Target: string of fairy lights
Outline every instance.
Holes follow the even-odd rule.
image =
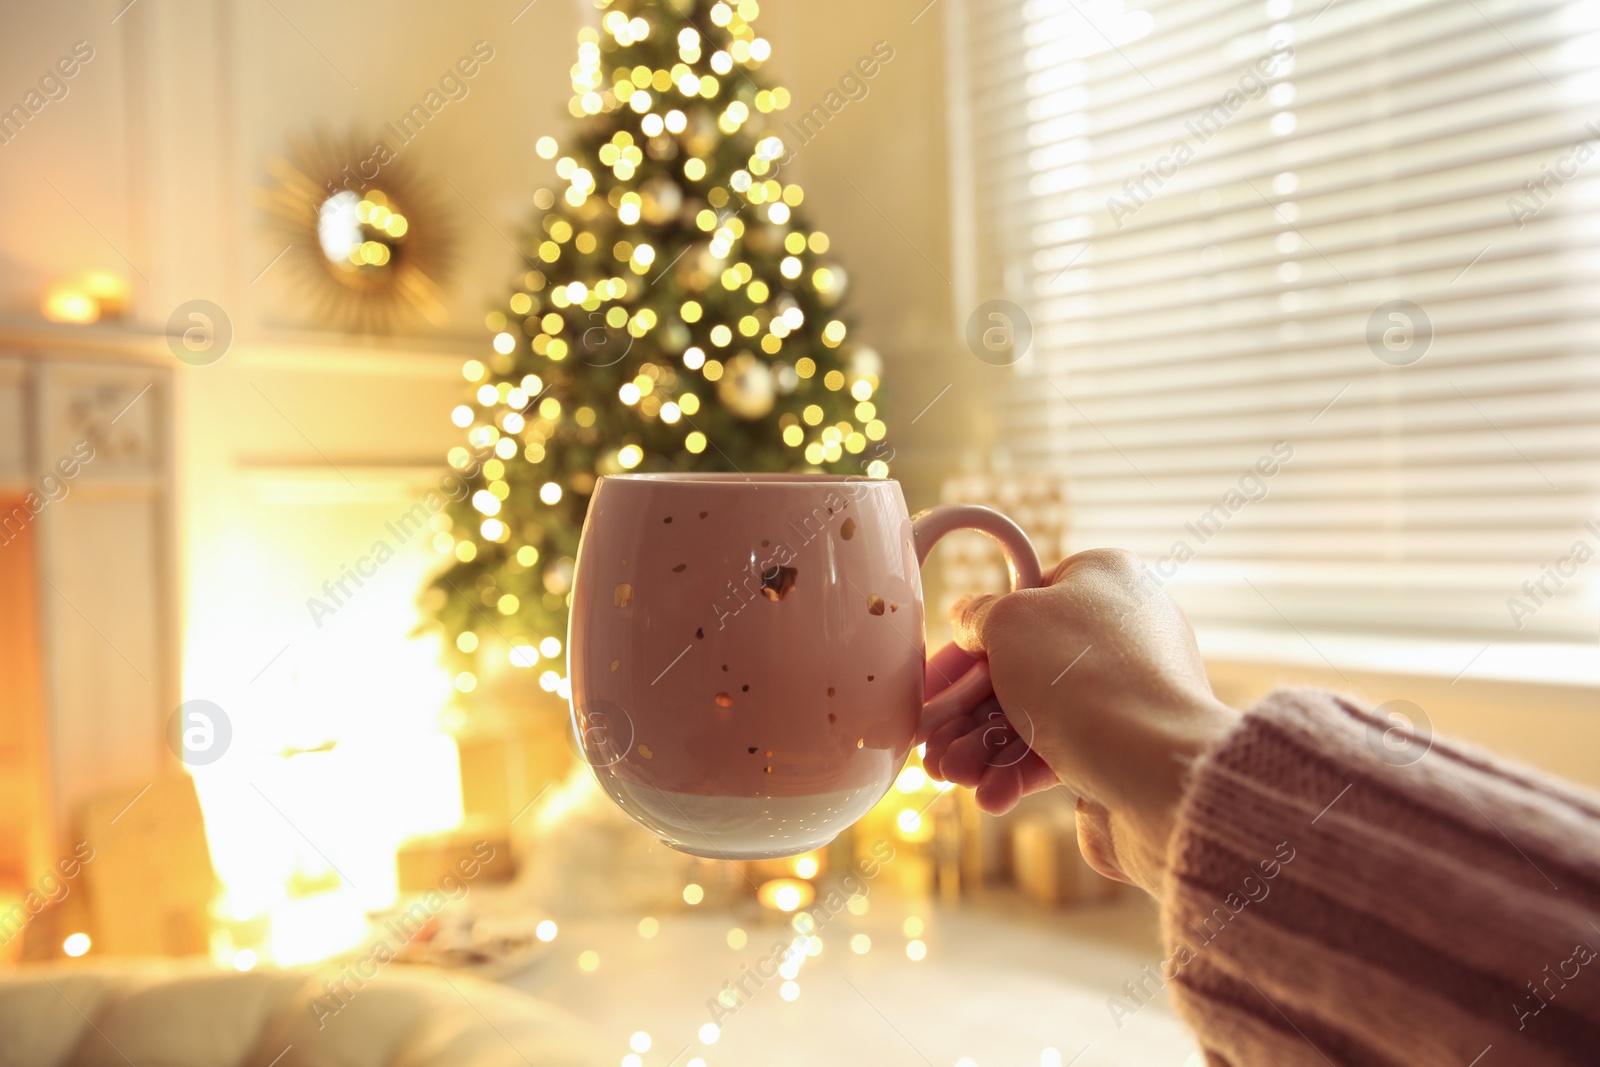
[[[786,145],[755,126],[791,102],[787,89],[758,87],[748,74],[771,56],[771,45],[754,31],[758,0],[698,6],[694,0],[598,0],[601,27],[581,30],[568,110],[580,123],[575,148],[541,136],[534,150],[553,165],[560,184],[534,198],[545,213],[530,248],[529,267],[504,305],[487,316],[493,354],[467,360],[461,370],[474,395],[451,413],[467,440],[446,458],[473,486],[466,504],[436,518],[434,545],[454,562],[439,582],[436,609],[460,656],[455,688],[470,693],[478,683],[475,659],[488,625],[504,638],[512,666],[539,669],[542,688],[568,695],[560,657],[577,531],[597,477],[639,469],[711,469],[734,449],[747,469],[816,469],[887,478],[886,426],[874,402],[882,366],[874,352],[847,342],[849,327],[834,311],[848,282],[825,233],[804,229],[795,217],[805,191],[780,173]],[[707,17],[715,29],[704,35],[690,13]]]

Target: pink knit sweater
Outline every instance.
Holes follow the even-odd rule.
[[[1162,928],[1170,955],[1159,968],[1215,1067],[1343,1067],[1515,1067],[1600,1064],[1600,798],[1453,744],[1400,732],[1353,702],[1319,691],[1280,691],[1253,711],[1195,768],[1172,842]]]

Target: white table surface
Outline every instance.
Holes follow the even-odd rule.
[[[1152,906],[1131,895],[1116,903],[1071,911],[1045,912],[1008,893],[958,907],[937,906],[877,893],[863,916],[842,912],[821,930],[822,951],[801,964],[795,1001],[781,996],[781,977],[767,982],[741,1007],[722,1018],[715,1043],[705,1044],[698,1035],[723,984],[768,955],[775,940],[795,936],[786,922],[752,904],[736,913],[693,908],[658,916],[659,932],[643,938],[635,916],[567,922],[527,967],[504,978],[506,984],[559,1005],[593,1024],[626,1067],[701,1067],[771,1067],[872,1064],[938,1067],[1105,1067],[1186,1067],[1196,1044],[1172,1012],[1168,990],[1117,1025],[1106,1001],[1161,957]],[[908,959],[903,921],[913,915],[925,921],[926,958]],[[651,1045],[637,1060],[628,1059],[632,1034],[647,1032]],[[745,929],[749,942],[737,951],[726,942],[729,929]],[[853,953],[849,941],[860,932],[872,938],[869,952]],[[599,953],[599,965],[590,973],[577,964],[584,951]]]

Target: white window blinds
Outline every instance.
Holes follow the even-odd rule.
[[[1120,545],[1140,552],[1200,625],[1394,634],[1487,641],[1596,642],[1600,566],[1600,3],[1523,0],[957,0],[948,15],[956,45],[956,184],[972,203],[962,309],[996,298],[1012,300],[1031,318],[1034,345],[1012,370],[1002,446],[1020,469],[1057,471],[1070,491],[1073,546]]]

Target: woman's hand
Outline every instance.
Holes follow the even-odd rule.
[[[1188,766],[1231,726],[1238,715],[1213,697],[1189,623],[1134,555],[1116,550],[1091,550],[1063,560],[1039,588],[960,601],[951,613],[959,648],[988,657],[996,699],[940,727],[928,738],[924,762],[930,774],[976,789],[979,805],[994,813],[1009,811],[1023,795],[1061,783],[1078,796],[1078,839],[1085,858],[1098,872],[1157,892],[1165,872],[1165,852]],[[933,659],[930,671],[954,677],[965,667],[959,651],[946,650]]]

